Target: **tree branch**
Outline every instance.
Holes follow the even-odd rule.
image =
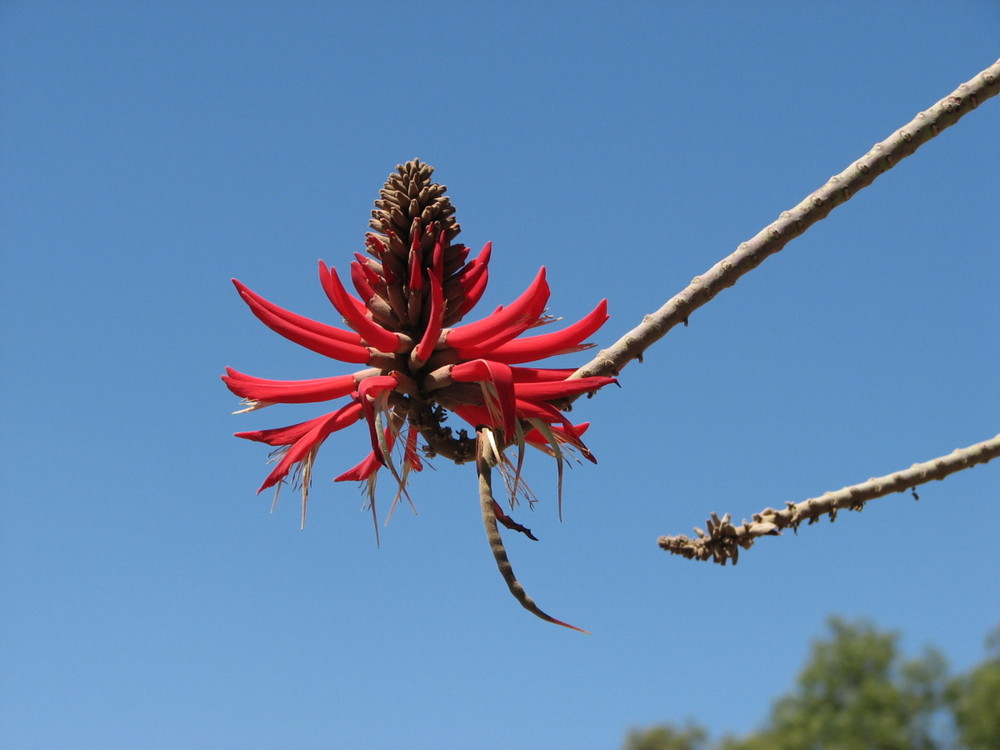
[[[574,373],[573,377],[616,374],[633,359],[641,359],[644,351],[680,322],[686,324],[691,313],[714,298],[722,290],[735,284],[738,279],[784,248],[786,244],[894,166],[987,99],[1000,93],[1000,59],[998,61],[894,133],[842,172],[830,178],[827,183],[748,241],[739,245],[736,251],[713,266],[655,312],[645,317],[643,322]]]
[[[725,565],[727,561],[738,562],[739,548],[749,549],[757,538],[765,535],[778,536],[785,527],[797,530],[804,520],[811,525],[827,514],[833,522],[840,509],[861,511],[867,501],[890,494],[904,491],[933,480],[940,480],[953,473],[991,460],[1000,456],[1000,434],[993,438],[962,449],[957,449],[950,454],[893,473],[795,504],[788,502],[784,511],[768,508],[753,516],[752,522],[744,521],[739,527],[730,524],[730,513],[721,518],[715,513],[707,520],[707,532],[695,527],[698,538],[692,539],[684,535],[660,537],[657,544],[666,551],[692,559],[713,561]]]

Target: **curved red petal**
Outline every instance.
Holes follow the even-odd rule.
[[[364,459],[360,463],[338,476],[334,478],[334,482],[351,481],[362,481],[366,480],[378,471],[382,466],[377,453],[373,451]]]
[[[360,336],[356,333],[329,326],[293,313],[278,306],[261,297],[237,280],[232,279],[241,297],[257,318],[272,330],[293,342],[320,354],[349,363],[367,363],[371,356],[368,348],[362,345]]]
[[[494,418],[486,407],[468,404],[454,406],[451,410],[473,427],[487,426],[496,428],[500,427]]]
[[[444,250],[446,243],[446,231],[441,229],[435,242],[432,253],[431,270],[432,275],[436,274],[439,280],[443,283],[444,279]],[[468,250],[463,246],[458,246],[465,248],[458,251],[459,257],[463,259]]]
[[[356,420],[343,417],[355,413],[352,407],[356,404],[350,404],[339,411],[318,420],[311,420],[314,424],[308,431],[298,437],[260,487],[258,493],[272,486],[285,478],[293,466],[304,458],[311,451],[318,448],[331,433],[342,428]]]
[[[411,357],[411,362],[415,369],[421,368],[433,351],[442,330],[444,311],[444,302],[442,285],[435,275],[431,274],[430,280],[431,294],[431,302],[428,321],[420,341],[415,348]]]
[[[488,266],[492,253],[492,240],[485,243],[479,254],[472,260],[468,263],[461,273],[472,272],[473,268],[485,270]]]
[[[334,481],[362,481],[367,479],[377,472],[384,464],[380,448],[377,445],[361,462],[342,474],[334,478]],[[395,436],[390,429],[386,428],[384,432],[387,447],[391,450],[395,441]]]
[[[228,388],[235,394],[245,399],[275,403],[308,403],[336,399],[350,394],[355,390],[360,379],[369,375],[377,374],[378,370],[369,370],[347,375],[316,379],[292,381],[271,380],[253,377],[239,372],[231,368],[227,368],[227,374],[222,377]]]
[[[401,346],[401,340],[398,334],[387,330],[372,320],[368,315],[364,303],[347,293],[334,267],[327,268],[324,262],[320,260],[319,265],[321,283],[331,303],[344,318],[348,325],[356,331],[367,344],[383,352],[397,352]]]
[[[512,439],[515,433],[516,418],[515,389],[511,368],[503,364],[484,359],[479,359],[455,364],[451,371],[451,379],[457,382],[477,382],[490,384],[496,401],[492,408],[499,411],[500,422],[506,439]]]
[[[488,285],[489,278],[488,272],[485,268],[481,273],[459,297],[460,304],[454,318],[456,322],[460,320],[476,306],[482,297]]]
[[[351,279],[356,291],[365,303],[369,302],[374,295],[374,291],[370,283],[368,275],[364,266],[360,263],[356,261],[351,263]]]
[[[453,276],[448,279],[457,281],[460,287],[466,292],[487,272],[492,249],[492,242],[488,242],[477,256],[466,264]],[[468,252],[467,246],[464,252]]]
[[[491,347],[517,336],[536,322],[547,304],[550,291],[545,279],[545,269],[543,266],[532,283],[525,292],[507,307],[498,310],[484,319],[448,330],[445,334],[445,344],[458,350],[463,357],[473,358],[486,355]]]
[[[516,405],[519,416],[525,418],[535,418],[552,425],[561,424],[564,432],[579,442],[579,433],[565,415],[554,406],[543,401],[538,401],[522,398],[516,398]]]
[[[575,436],[568,435],[561,427],[553,426],[550,428],[555,435],[563,437],[567,443],[573,444],[584,449],[589,460],[596,462],[580,441],[579,436],[584,434],[590,426],[590,422],[585,422],[573,426],[575,432]],[[524,437],[525,441],[545,450],[549,443],[548,439],[537,429],[532,429],[526,433]]]
[[[422,471],[423,465],[417,450],[417,443],[419,432],[417,429],[411,426],[408,431],[404,457],[404,463],[408,464],[413,471]]]
[[[408,259],[409,263],[407,286],[411,291],[418,292],[423,288],[423,254],[419,232],[414,232]]]
[[[547,382],[565,380],[576,371],[574,368],[534,368],[511,366],[515,384],[516,383]]]
[[[355,402],[347,405],[336,411],[301,423],[285,427],[235,433],[236,437],[265,443],[273,446],[290,445],[295,442],[318,425],[329,420],[333,420],[331,432],[339,430],[352,424],[362,417],[361,405]]]
[[[522,383],[514,384],[515,392],[519,398],[548,401],[554,399],[567,397],[597,390],[606,385],[617,382],[614,378],[602,376],[587,377],[557,381]]]
[[[392,375],[382,375],[366,378],[358,385],[358,394],[366,421],[368,421],[373,449],[376,453],[380,453],[375,416],[376,408],[375,399],[385,392],[394,389],[398,384],[398,379]]]
[[[489,354],[490,358],[509,364],[517,364],[582,350],[581,342],[596,332],[609,318],[607,311],[607,300],[602,300],[594,310],[578,322],[560,331],[509,341],[493,348]]]

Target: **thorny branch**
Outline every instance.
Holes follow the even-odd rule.
[[[689,285],[655,312],[646,316],[640,324],[575,372],[573,376],[616,375],[633,359],[641,359],[646,350],[680,322],[686,324],[692,313],[785,246],[877,178],[987,99],[1000,93],[1000,59],[972,79],[875,146],[866,154],[790,210],[783,212],[778,219],[700,276],[694,278]]]
[[[897,492],[902,492],[933,480],[940,480],[953,473],[983,463],[1000,456],[1000,434],[993,438],[894,473],[806,500],[797,504],[788,502],[784,510],[768,508],[752,516],[752,520],[735,527],[730,521],[730,513],[721,518],[714,512],[707,522],[707,532],[695,527],[697,538],[693,539],[683,535],[659,537],[658,544],[664,550],[690,559],[709,560],[725,565],[729,561],[737,564],[740,548],[749,549],[758,537],[780,535],[782,529],[791,528],[796,531],[802,523],[814,524],[823,516],[829,516],[832,523],[840,509],[861,511],[867,501]]]

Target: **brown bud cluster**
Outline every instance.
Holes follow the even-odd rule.
[[[446,193],[446,186],[432,181],[434,168],[416,159],[397,166],[382,188],[370,221],[373,231],[366,236],[367,251],[375,260],[363,259],[364,266],[378,278],[371,283],[376,295],[367,304],[375,320],[391,330],[412,334],[426,324],[429,315],[430,293],[428,275],[436,245],[443,245],[443,285],[446,313],[443,325],[448,326],[458,322],[467,310],[463,304],[466,291],[457,275],[465,264],[470,249],[454,240],[462,230],[454,217],[455,209]]]

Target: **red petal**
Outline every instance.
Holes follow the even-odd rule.
[[[365,237],[365,244],[374,255],[380,257],[388,251],[388,249],[379,236],[369,232]]]
[[[515,385],[515,392],[519,398],[546,401],[594,391],[610,383],[618,382],[613,378],[601,376],[591,376],[593,377],[579,378],[560,381],[521,383]]]
[[[310,430],[296,440],[258,490],[260,492],[276,484],[286,476],[294,465],[303,459],[312,449],[317,449],[331,433],[354,421],[342,419],[342,414],[349,413],[355,404],[351,404],[337,412],[319,420]]]
[[[486,407],[467,404],[462,405],[457,405],[451,409],[473,427],[486,426],[499,428],[494,418]]]
[[[580,433],[568,420],[562,412],[550,404],[543,402],[517,398],[516,404],[519,417],[539,419],[552,425],[561,424],[564,432],[572,438],[571,442],[582,444],[579,440]]]
[[[560,354],[583,350],[580,343],[597,331],[609,318],[607,311],[607,300],[602,300],[594,310],[578,322],[560,331],[509,341],[493,348],[488,357],[509,364],[515,364],[532,361]]]
[[[491,253],[492,243],[487,243],[478,256],[463,267],[460,271],[448,278],[448,282],[444,285],[447,303],[446,325],[453,325],[460,321],[479,301],[486,288],[488,281],[488,271],[487,267]],[[463,246],[463,257],[468,251],[467,247]]]
[[[377,453],[373,451],[361,462],[351,469],[334,478],[334,482],[347,481],[364,481],[377,472],[382,465],[378,457]]]
[[[466,266],[466,260],[470,251],[469,247],[462,244],[456,244],[450,246],[449,258],[447,263],[442,263],[442,269],[445,277],[450,279],[459,275]],[[442,255],[445,247],[449,247],[447,239],[446,232],[442,231],[440,235],[441,239]]]
[[[573,426],[575,435],[568,435],[564,429],[554,426],[550,427],[553,433],[564,438],[565,442],[573,445],[580,449],[583,455],[592,462],[596,463],[596,460],[583,443],[579,436],[585,433],[590,425],[589,421]],[[525,441],[548,453],[552,453],[548,439],[538,429],[531,429],[524,437]]]
[[[432,253],[431,268],[431,273],[436,276],[443,285],[444,277],[444,252],[446,233],[443,229],[439,234],[435,242]],[[467,253],[467,249],[463,252]],[[461,253],[463,257],[465,253]]]
[[[245,399],[275,403],[305,403],[336,399],[350,394],[355,390],[360,379],[378,373],[374,369],[348,375],[316,379],[292,381],[270,380],[258,378],[241,373],[231,368],[226,368],[228,373],[221,377],[233,393]]]
[[[505,437],[509,440],[514,438],[516,421],[515,390],[510,366],[483,359],[478,359],[454,365],[451,371],[451,378],[457,382],[476,382],[492,384],[497,403],[492,408],[499,410],[500,420]]]
[[[370,283],[365,267],[360,262],[351,262],[351,277],[353,285],[361,298],[366,303],[371,300],[374,295],[374,291]]]
[[[565,380],[577,370],[570,368],[538,368],[516,367],[511,367],[515,383],[544,382],[549,382],[555,380]]]
[[[428,321],[420,341],[412,353],[411,362],[415,369],[420,369],[431,355],[440,335],[443,324],[444,307],[443,290],[440,282],[433,273],[430,278],[431,296],[431,302]]]
[[[262,298],[237,280],[232,280],[242,298],[254,313],[265,325],[286,338],[317,353],[345,362],[354,363],[367,363],[372,355],[361,343],[361,337],[354,332],[346,331],[314,321],[286,310]]]
[[[358,393],[365,417],[369,425],[373,450],[380,454],[375,417],[376,406],[373,400],[387,391],[394,389],[398,384],[398,379],[391,375],[384,375],[366,378],[358,385]]]
[[[374,259],[359,253],[354,253],[356,261],[360,265],[368,283],[372,284],[380,279],[379,273],[383,265]]]
[[[408,288],[413,291],[420,291],[423,287],[423,255],[420,238],[418,232],[414,232],[409,257]]]
[[[290,445],[314,428],[322,423],[332,420],[332,427],[331,432],[341,429],[357,421],[362,415],[361,404],[354,402],[343,407],[337,411],[300,423],[285,427],[236,433],[236,437],[265,443],[273,446]]]
[[[392,353],[401,349],[401,340],[398,334],[387,330],[373,321],[368,315],[364,303],[348,294],[334,268],[329,268],[320,260],[320,278],[325,292],[333,305],[344,318],[348,325],[356,331],[367,344],[380,351]]]
[[[488,271],[484,268],[482,273],[475,279],[465,291],[464,295],[464,299],[459,309],[459,319],[472,310],[480,300],[486,289],[488,284]]]
[[[525,435],[525,439],[531,442],[547,443],[547,441],[537,429],[532,429]],[[573,425],[574,431],[577,436],[582,436],[590,427],[591,422],[584,422],[579,424]],[[552,426],[551,428],[554,432],[567,438],[567,442],[572,442],[561,427]]]
[[[518,335],[536,322],[544,309],[549,297],[549,289],[545,279],[545,270],[543,266],[527,290],[508,307],[500,309],[482,320],[452,329],[446,332],[446,344],[458,350],[462,356],[470,358],[487,355],[490,346],[495,346]]]
[[[377,447],[365,457],[360,463],[338,476],[334,478],[334,481],[362,481],[367,479],[377,472],[383,465],[381,454],[381,450]],[[384,434],[388,448],[390,449],[394,446],[395,436],[390,429],[385,429]]]
[[[579,449],[584,457],[596,464],[596,460],[582,441],[581,437],[590,425],[589,421],[575,426],[569,422],[553,407],[551,412],[541,410],[541,405],[532,405],[522,409],[525,403],[518,398],[518,417],[530,417],[540,419],[551,425],[551,429],[554,433],[563,437],[565,441]],[[473,427],[486,426],[497,427],[493,418],[485,407],[470,405],[461,405],[453,408],[454,412]],[[551,453],[546,447],[550,443],[538,429],[532,429],[525,434],[525,441],[541,449]],[[555,426],[552,422],[560,422],[562,426]]]
[[[404,462],[409,464],[413,471],[422,471],[423,467],[417,448],[418,430],[411,426],[408,430]]]

